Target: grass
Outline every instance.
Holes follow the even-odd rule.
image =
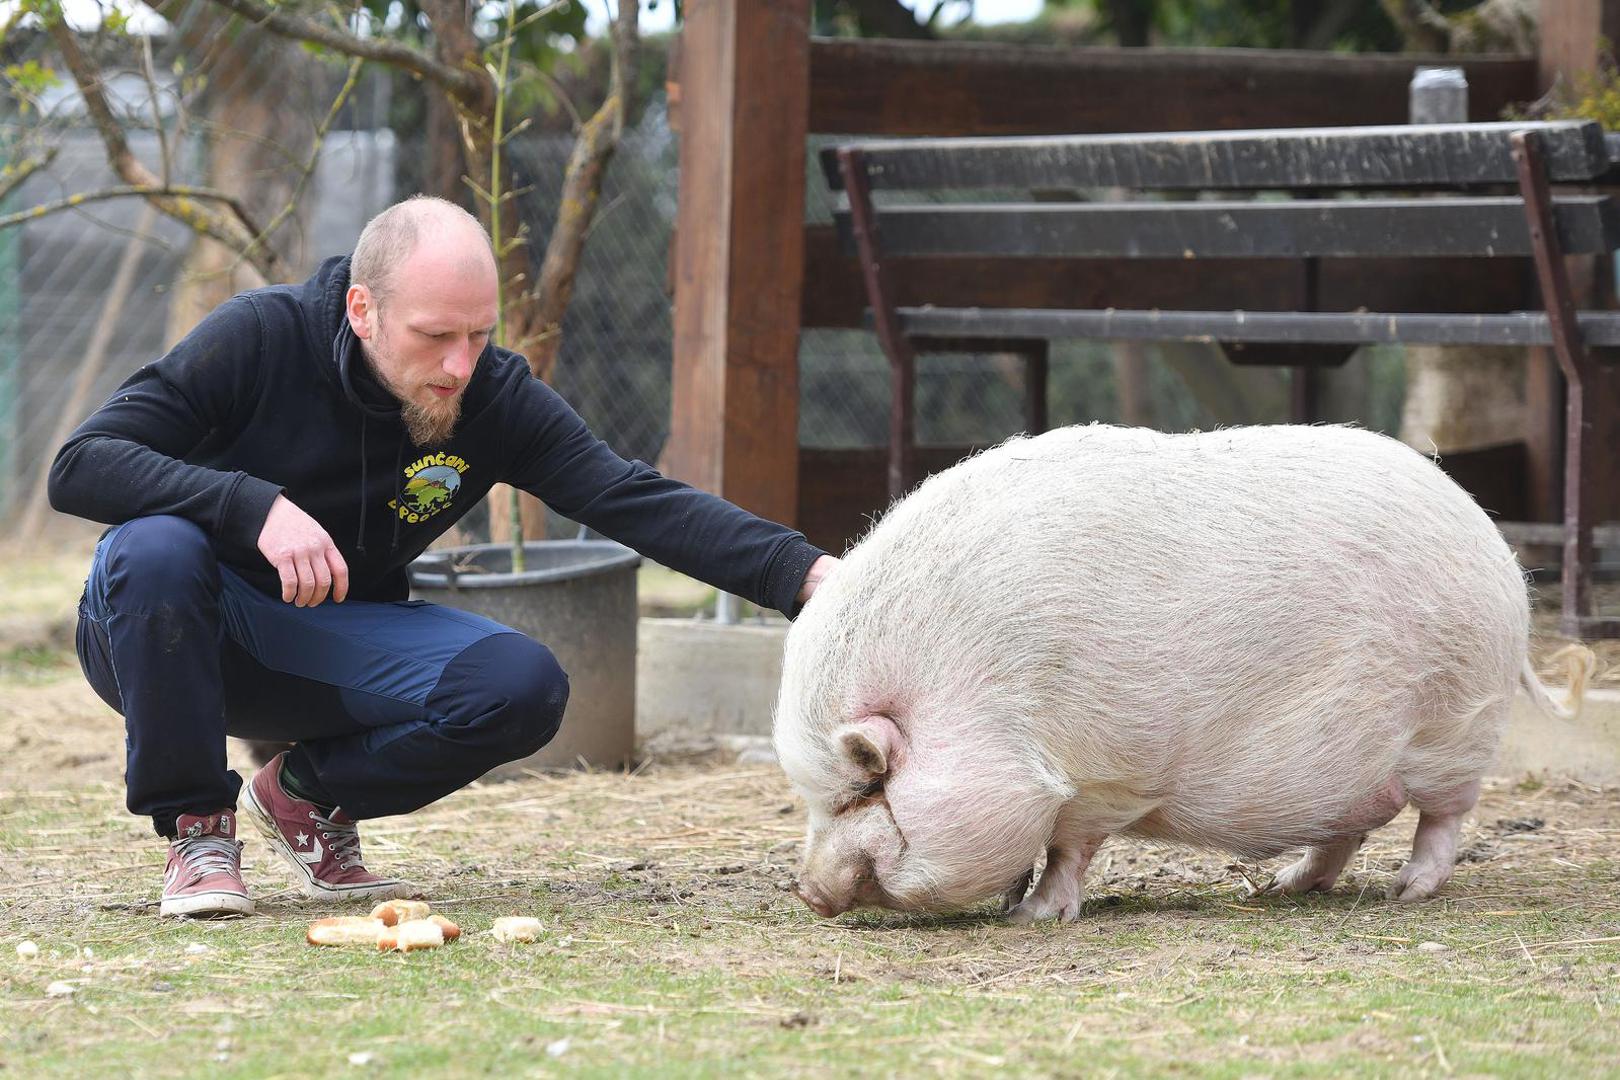
[[[1239,866],[1223,855],[1115,841],[1097,857],[1086,915],[1074,926],[1009,927],[987,910],[946,918],[863,913],[819,921],[790,895],[804,812],[776,768],[706,760],[653,760],[632,774],[573,773],[474,786],[414,815],[366,823],[368,862],[407,876],[467,933],[446,948],[405,956],[307,947],[307,923],[340,909],[296,898],[290,875],[249,835],[245,871],[261,912],[252,919],[172,922],[155,916],[164,846],[123,809],[121,724],[85,687],[70,653],[48,640],[0,645],[0,1076],[488,1076],[943,1075],[1285,1077],[1620,1076],[1620,794],[1542,775],[1492,784],[1465,831],[1459,874],[1436,901],[1398,908],[1380,899],[1411,838],[1411,814],[1375,834],[1334,894],[1298,899],[1249,897],[1243,883],[1281,865]],[[499,945],[486,931],[498,915],[538,914],[546,934],[534,945]],[[75,599],[82,556],[54,587]],[[26,939],[41,950],[29,960],[14,951]]]
[[[866,913],[819,921],[789,894],[803,812],[774,767],[653,761],[635,774],[579,773],[473,786],[415,815],[367,823],[368,861],[406,874],[467,933],[445,949],[405,956],[307,947],[304,927],[337,908],[297,900],[290,875],[249,836],[245,871],[261,913],[243,921],[169,922],[155,916],[163,847],[122,806],[117,721],[68,672],[0,683],[6,718],[0,726],[0,1065],[6,1075],[236,1076],[819,1075],[835,1070],[861,1074],[1207,1076],[1587,1076],[1620,1069],[1620,795],[1548,777],[1491,787],[1464,836],[1464,864],[1440,900],[1405,908],[1379,898],[1411,835],[1409,816],[1379,832],[1335,894],[1301,899],[1248,898],[1239,869],[1223,856],[1119,841],[1098,856],[1087,915],[1076,925],[1010,928],[986,911],[945,918]],[[535,945],[500,945],[485,931],[503,914],[538,914],[547,930]],[[13,952],[25,937],[42,950],[30,961]],[[48,996],[53,982],[73,985],[71,996]]]

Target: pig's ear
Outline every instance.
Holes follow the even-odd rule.
[[[885,775],[896,765],[901,736],[893,721],[885,716],[869,716],[844,725],[835,732],[834,741],[845,758],[865,776],[874,777]]]

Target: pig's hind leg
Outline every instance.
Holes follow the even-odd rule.
[[[1343,816],[1326,827],[1328,834],[1337,838],[1307,848],[1302,858],[1279,873],[1265,890],[1269,893],[1297,894],[1312,891],[1329,891],[1364,841],[1367,833],[1386,824],[1399,814],[1407,803],[1408,794],[1402,780],[1393,776],[1382,787],[1354,803]]]
[[[1299,860],[1278,873],[1264,891],[1268,893],[1298,894],[1313,891],[1329,891],[1364,841],[1365,835],[1356,835],[1331,843],[1307,847],[1304,854]]]
[[[1458,836],[1463,818],[1476,805],[1481,785],[1477,779],[1455,789],[1422,796],[1414,794],[1412,801],[1420,811],[1419,822],[1414,837],[1412,858],[1397,875],[1387,892],[1390,898],[1403,902],[1425,899],[1433,895],[1451,876],[1455,862]]]
[[[1066,808],[1059,811],[1052,836],[1048,844],[1046,865],[1033,892],[1010,910],[1008,918],[1014,924],[1025,924],[1051,918],[1070,923],[1078,919],[1084,897],[1083,880],[1091,860],[1109,834],[1097,831],[1093,824],[1077,822]]]

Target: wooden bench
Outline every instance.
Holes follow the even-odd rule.
[[[845,244],[858,255],[875,330],[891,367],[890,493],[897,498],[915,482],[913,398],[916,356],[929,349],[1009,349],[1029,357],[1032,388],[1026,420],[1032,432],[1045,429],[1045,342],[1057,338],[1215,342],[1236,360],[1299,366],[1342,363],[1356,347],[1374,343],[1551,347],[1567,385],[1561,630],[1571,636],[1620,636],[1620,621],[1594,618],[1591,603],[1592,515],[1598,462],[1589,418],[1609,406],[1598,366],[1620,356],[1620,313],[1576,311],[1564,261],[1565,255],[1608,255],[1620,247],[1620,210],[1607,194],[1551,194],[1551,184],[1590,185],[1610,172],[1610,151],[1598,124],[1572,121],[1025,137],[857,141],[827,148],[821,159],[829,183],[848,197],[836,219]],[[1303,260],[1306,281],[1299,311],[895,307],[891,277],[899,260],[940,256],[970,258],[1210,260],[1211,278],[1228,273],[1234,260]],[[1433,257],[1532,260],[1544,310],[1496,312],[1317,311],[1317,259],[1424,259]],[[1296,379],[1296,420],[1315,419],[1310,378]],[[922,202],[873,197],[878,193],[940,193],[972,202]],[[1031,192],[1072,193],[1066,201],[1031,201]],[[982,192],[1013,193],[1002,201],[984,201]]]

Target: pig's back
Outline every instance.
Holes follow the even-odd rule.
[[[937,663],[919,665],[907,698],[963,692],[986,681],[1028,701],[1026,727],[1077,784],[1109,803],[1156,802],[1151,829],[1156,835],[1258,851],[1276,847],[1278,822],[1292,822],[1294,843],[1394,774],[1415,790],[1476,777],[1490,761],[1516,682],[1528,631],[1527,591],[1513,555],[1485,514],[1431,462],[1393,440],[1355,429],[1324,427],[1245,428],[1186,436],[1092,425],[1009,442],[931,480],[887,518],[854,554],[891,569],[872,576],[866,600],[914,623],[900,635],[933,644]],[[929,595],[928,611],[907,610],[916,595]]]

